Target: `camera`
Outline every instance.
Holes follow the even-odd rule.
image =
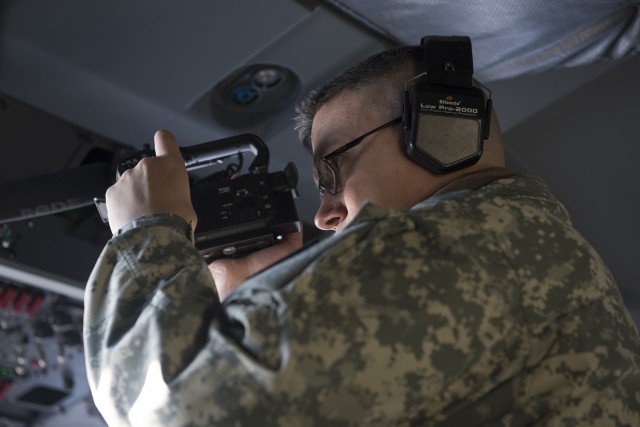
[[[198,225],[195,231],[195,245],[207,262],[226,257],[239,257],[274,244],[285,235],[300,231],[300,224],[294,201],[297,196],[297,171],[293,163],[289,163],[283,171],[268,173],[269,153],[266,144],[254,134],[244,134],[180,149],[189,175],[192,204],[198,217]],[[148,146],[118,163],[116,170],[116,181],[126,170],[135,166],[142,158],[156,155]],[[103,221],[108,225],[108,218],[105,199],[93,199]],[[235,157],[239,163],[231,164],[224,169],[211,174],[203,174],[202,169],[222,165]],[[241,174],[244,154],[251,152],[254,157],[246,173]]]

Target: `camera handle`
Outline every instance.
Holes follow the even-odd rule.
[[[190,171],[212,165],[216,163],[221,159],[245,152],[251,152],[256,156],[249,167],[250,173],[268,173],[269,153],[267,146],[261,139],[254,135],[250,134],[243,134],[219,140],[212,141],[192,146],[180,148],[187,170]],[[135,167],[142,158],[155,156],[155,152],[146,144],[142,151],[137,152],[132,156],[125,159],[118,164],[116,172],[116,181],[127,170]]]

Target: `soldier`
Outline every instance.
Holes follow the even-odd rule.
[[[106,192],[113,237],[98,260],[87,287],[85,306],[85,338],[89,378],[96,405],[112,425],[167,426],[253,425],[302,426],[481,425],[640,425],[640,340],[611,274],[595,251],[573,227],[565,209],[540,179],[505,170],[502,135],[490,104],[482,102],[475,124],[467,128],[464,115],[441,116],[411,106],[411,100],[423,95],[417,90],[425,49],[405,47],[384,52],[351,67],[308,96],[299,108],[298,127],[302,142],[310,150],[322,200],[314,221],[319,228],[336,231],[335,235],[262,270],[300,246],[300,235],[242,259],[217,261],[208,268],[191,241],[197,219],[190,202],[187,175],[174,137],[164,130],[155,135],[156,158],[145,158]],[[431,146],[431,135],[448,135],[457,142],[473,133],[479,146],[461,157]],[[453,98],[440,105],[475,109]],[[409,101],[402,103],[406,87]]]

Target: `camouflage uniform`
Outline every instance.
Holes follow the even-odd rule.
[[[434,196],[402,214],[368,205],[345,230],[251,278],[221,304],[208,269],[189,240],[185,222],[166,215],[152,215],[132,222],[107,244],[89,281],[86,294],[85,341],[90,382],[97,405],[111,425],[166,426],[483,426],[640,426],[640,340],[609,271],[589,244],[572,228],[565,210],[538,178],[520,175],[498,180],[475,190],[456,190]]]

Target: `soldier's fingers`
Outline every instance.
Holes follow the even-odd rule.
[[[182,162],[182,157],[175,136],[171,132],[164,130],[160,130],[155,133],[154,138],[154,143],[156,156],[161,157],[165,157],[174,158]]]

